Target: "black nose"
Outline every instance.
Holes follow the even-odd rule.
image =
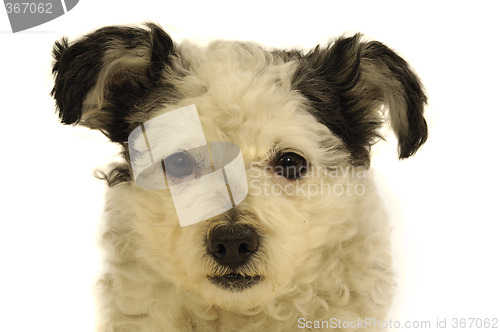
[[[255,253],[259,245],[259,240],[258,235],[254,229],[250,226],[242,224],[218,226],[211,230],[208,235],[207,247],[209,252],[219,264],[233,268],[239,267],[247,263],[252,254]]]

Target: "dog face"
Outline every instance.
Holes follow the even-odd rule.
[[[366,178],[370,148],[380,136],[377,131],[387,116],[398,139],[400,159],[410,157],[427,139],[427,127],[422,113],[426,98],[419,80],[403,59],[379,42],[361,42],[359,35],[340,39],[325,48],[318,47],[309,52],[276,50],[268,51],[254,44],[217,41],[204,48],[188,44],[177,44],[158,26],[150,24],[143,28],[115,27],[102,28],[70,44],[64,39],[54,47],[55,84],[52,94],[56,100],[61,121],[66,124],[79,124],[102,131],[110,140],[123,146],[124,163],[116,166],[106,177],[111,186],[107,207],[109,218],[119,220],[106,235],[113,244],[117,262],[132,261],[151,272],[160,280],[171,283],[196,295],[207,303],[234,310],[245,310],[311,288],[328,287],[337,290],[330,295],[341,300],[347,287],[342,277],[348,260],[361,253],[345,248],[358,236],[369,237],[383,231],[369,228],[362,231],[358,223],[369,205],[371,185]],[[234,143],[241,149],[248,183],[248,194],[242,202],[226,212],[190,226],[180,227],[170,190],[145,189],[133,183],[128,136],[134,129],[161,114],[195,104],[206,141]],[[165,172],[177,178],[194,177],[196,165],[188,151],[162,156]],[[360,263],[360,268],[390,269],[381,254],[367,263]],[[157,136],[149,144],[169,144]],[[388,112],[383,112],[382,105],[388,106]],[[321,274],[308,273],[323,270]]]

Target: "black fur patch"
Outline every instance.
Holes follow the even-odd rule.
[[[87,35],[71,44],[64,38],[55,44],[53,52],[54,59],[53,72],[55,76],[55,84],[51,93],[56,101],[61,122],[65,124],[78,123],[82,117],[82,107],[85,99],[95,86],[99,76],[109,63],[105,63],[105,55],[111,56],[117,52],[117,58],[126,51],[131,59],[136,49],[138,58],[146,56],[144,68],[129,68],[125,66],[108,78],[102,93],[105,102],[98,116],[97,123],[92,126],[104,132],[112,141],[119,142],[126,141],[132,125],[125,121],[137,104],[146,99],[148,94],[162,85],[165,93],[173,88],[167,83],[160,83],[164,67],[171,65],[170,58],[174,51],[174,44],[170,37],[159,27],[153,24],[147,24],[148,29],[116,26],[105,27]],[[145,50],[149,51],[145,55],[139,53]]]
[[[108,76],[102,90],[96,92],[104,98],[102,108],[98,109],[89,127],[100,130],[112,141],[120,143],[123,147],[122,155],[127,164],[120,165],[108,172],[98,171],[96,176],[107,181],[110,186],[131,180],[127,142],[129,133],[147,118],[147,114],[155,111],[168,102],[172,102],[178,98],[175,88],[168,76],[182,76],[186,68],[173,68],[173,57],[175,57],[175,45],[170,37],[158,25],[147,23],[145,29],[132,27],[112,26],[101,28],[71,43],[65,38],[55,43],[53,51],[54,62],[53,67],[55,82],[51,95],[55,98],[61,122],[65,124],[75,124],[81,121],[85,98],[96,86],[99,76],[107,70],[112,60],[120,60],[125,54],[129,59],[132,66],[128,67],[126,62]],[[133,66],[135,56],[143,65],[142,67]]]
[[[317,47],[307,54],[299,57],[296,52],[288,53],[298,60],[300,65],[294,76],[294,85],[310,102],[311,111],[335,134],[343,139],[352,156],[352,164],[368,166],[370,162],[370,147],[380,136],[378,132],[382,122],[379,109],[389,98],[403,94],[405,102],[405,109],[391,111],[391,116],[395,114],[407,118],[408,128],[394,128],[399,141],[400,158],[406,158],[414,154],[427,138],[427,127],[423,114],[423,109],[427,100],[419,79],[409,68],[406,62],[383,44],[377,42],[361,43],[359,34],[349,38],[342,38],[325,48]],[[362,65],[362,61],[370,62],[372,67],[378,68],[379,72],[371,73]],[[381,86],[375,78],[386,77],[389,82]]]

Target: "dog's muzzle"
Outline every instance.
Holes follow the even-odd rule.
[[[207,252],[214,258],[217,263],[228,268],[233,271],[246,264],[259,248],[259,237],[256,231],[251,226],[243,224],[231,224],[227,225],[221,225],[211,230],[208,235],[207,242]],[[261,281],[263,277],[257,276],[251,276],[243,275],[235,272],[231,272],[221,276],[209,277],[211,282],[225,289],[240,291],[252,286]]]

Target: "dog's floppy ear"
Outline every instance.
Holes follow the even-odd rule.
[[[317,115],[332,131],[343,139],[350,150],[355,164],[369,165],[369,153],[371,145],[380,137],[378,131],[383,119],[381,108],[382,104],[389,108],[388,117],[399,144],[399,157],[403,159],[412,156],[427,139],[427,125],[423,115],[423,110],[427,100],[421,82],[405,61],[381,42],[361,42],[358,34],[349,38],[341,38],[327,48],[318,47],[302,58],[308,68],[298,72],[297,76],[310,72],[308,79],[298,79],[298,88],[311,100],[312,106]]]
[[[129,124],[124,120],[132,111],[135,104],[151,90],[161,77],[162,70],[170,63],[174,45],[170,37],[158,26],[150,23],[145,28],[114,26],[105,27],[95,31],[72,43],[65,38],[55,43],[53,51],[54,60],[53,71],[55,82],[51,95],[55,98],[61,122],[65,124],[74,124],[79,123],[93,129],[99,129],[113,141],[120,142],[125,141],[130,131]]]

